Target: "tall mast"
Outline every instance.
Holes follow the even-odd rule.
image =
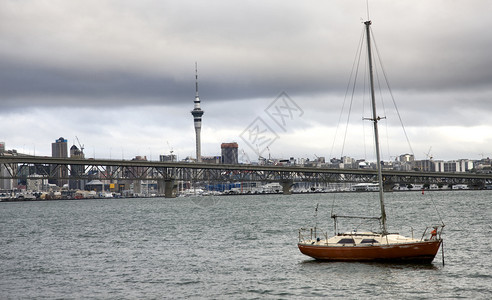
[[[376,107],[374,85],[373,67],[372,60],[371,44],[370,29],[370,25],[373,23],[369,20],[364,23],[366,27],[367,45],[369,66],[370,82],[371,93],[372,113],[372,117],[371,121],[373,121],[374,128],[375,142],[377,162],[377,170],[379,190],[380,205],[381,211],[382,233],[387,235],[386,216],[384,202],[383,184],[382,175],[381,159],[380,154],[379,139],[378,126],[378,122],[381,118],[377,116]]]

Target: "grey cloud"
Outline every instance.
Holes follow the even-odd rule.
[[[3,41],[11,53],[2,59],[1,84],[3,101],[37,95],[56,99],[66,105],[80,105],[69,99],[85,97],[84,106],[100,102],[100,98],[113,98],[122,105],[142,104],[141,98],[156,104],[163,99],[166,104],[181,103],[187,100],[193,89],[193,62],[198,59],[200,66],[200,88],[210,101],[218,101],[268,97],[285,90],[295,97],[323,93],[340,93],[344,91],[360,26],[355,19],[357,6],[338,2],[332,7],[299,6],[289,2],[265,4],[270,7],[216,1],[209,3],[164,3],[144,2],[140,4],[129,2],[116,6],[107,1],[97,14],[89,15],[87,8],[76,12],[70,4],[61,5],[60,12],[47,11],[56,19],[43,22],[43,31],[21,27],[15,18],[8,18],[22,34],[21,40],[29,47],[13,49],[13,36]],[[473,37],[468,31],[482,27],[473,22],[465,22],[470,16],[458,14],[460,7],[443,9],[452,16],[460,16],[461,26],[450,26],[444,23],[445,16],[433,17],[443,22],[432,21],[431,9],[415,16],[415,22],[404,22],[396,16],[385,14],[387,8],[376,14],[382,20],[375,22],[376,33],[390,80],[396,90],[419,89],[425,91],[490,87],[491,75],[490,41],[479,35]],[[36,36],[56,29],[73,31],[74,36],[53,31],[53,36]],[[416,7],[395,5],[395,11],[414,10]],[[102,21],[101,28],[96,32],[89,30]],[[56,21],[67,22],[66,29],[57,25]],[[41,12],[33,20],[43,20]],[[113,17],[111,22],[106,21],[109,16]],[[72,21],[69,14],[76,16]],[[349,28],[342,27],[351,23]]]
[[[10,101],[32,101],[31,105],[41,105],[35,101],[37,97],[44,100],[42,105],[73,106],[112,105],[118,104],[125,105],[135,104],[140,105],[139,98],[152,99],[157,102],[162,101],[163,97],[178,98],[183,97],[187,89],[182,82],[177,82],[172,78],[161,78],[145,74],[127,73],[112,71],[88,72],[84,70],[66,69],[55,67],[34,65],[16,64],[8,62],[2,62],[3,67],[0,71],[0,95],[4,103]],[[101,99],[115,99],[110,103],[101,102]],[[86,100],[79,102],[81,98]],[[20,105],[29,103],[17,103]]]

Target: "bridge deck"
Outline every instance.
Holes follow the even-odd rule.
[[[30,156],[0,156],[0,168],[7,171],[0,172],[0,178],[41,178],[78,179],[113,179],[190,180],[198,181],[203,180],[224,182],[231,181],[283,181],[300,182],[304,181],[321,182],[370,182],[375,181],[377,173],[372,169],[343,169],[321,168],[298,166],[266,166],[242,164],[233,165],[196,163],[148,161],[126,160],[88,159],[58,158]],[[482,186],[492,182],[492,174],[426,172],[409,172],[390,170],[383,170],[385,184],[406,183],[430,183],[467,184],[477,186]],[[58,172],[63,168],[67,172]],[[68,174],[61,178],[59,174]]]

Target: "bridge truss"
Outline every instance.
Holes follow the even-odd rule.
[[[0,156],[0,179],[35,179],[98,180],[161,180],[168,181],[183,180],[197,182],[203,181],[214,182],[287,182],[338,183],[342,182],[359,183],[375,182],[377,173],[372,169],[339,169],[293,166],[265,166],[240,164],[236,165],[193,163],[147,161],[137,160],[110,160],[88,159],[59,158],[28,156],[5,156]],[[419,172],[408,172],[389,170],[383,170],[385,186],[397,184],[465,184],[474,188],[482,188],[487,184],[492,183],[492,174],[457,173]]]

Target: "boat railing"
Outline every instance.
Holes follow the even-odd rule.
[[[315,227],[311,227],[313,228],[300,228],[299,231],[299,242],[302,242],[307,240],[312,241],[316,240],[320,241],[322,237],[326,240],[328,240],[328,236],[327,231],[323,231],[321,228]]]
[[[365,219],[376,220],[380,220],[381,218],[382,217],[368,216],[358,216],[340,215],[332,214],[331,218],[332,218],[336,220],[338,218],[343,218],[360,219]]]
[[[340,215],[332,214],[331,217],[334,221],[334,231],[336,236],[338,233],[339,226],[338,225],[338,220],[339,218],[344,219],[353,219],[364,220],[358,225],[357,226],[355,230],[359,230],[358,229],[359,226],[363,225],[363,221],[377,221],[379,224],[380,230],[383,231],[382,222],[381,224],[382,219],[381,217],[371,216],[362,216],[344,215]]]

